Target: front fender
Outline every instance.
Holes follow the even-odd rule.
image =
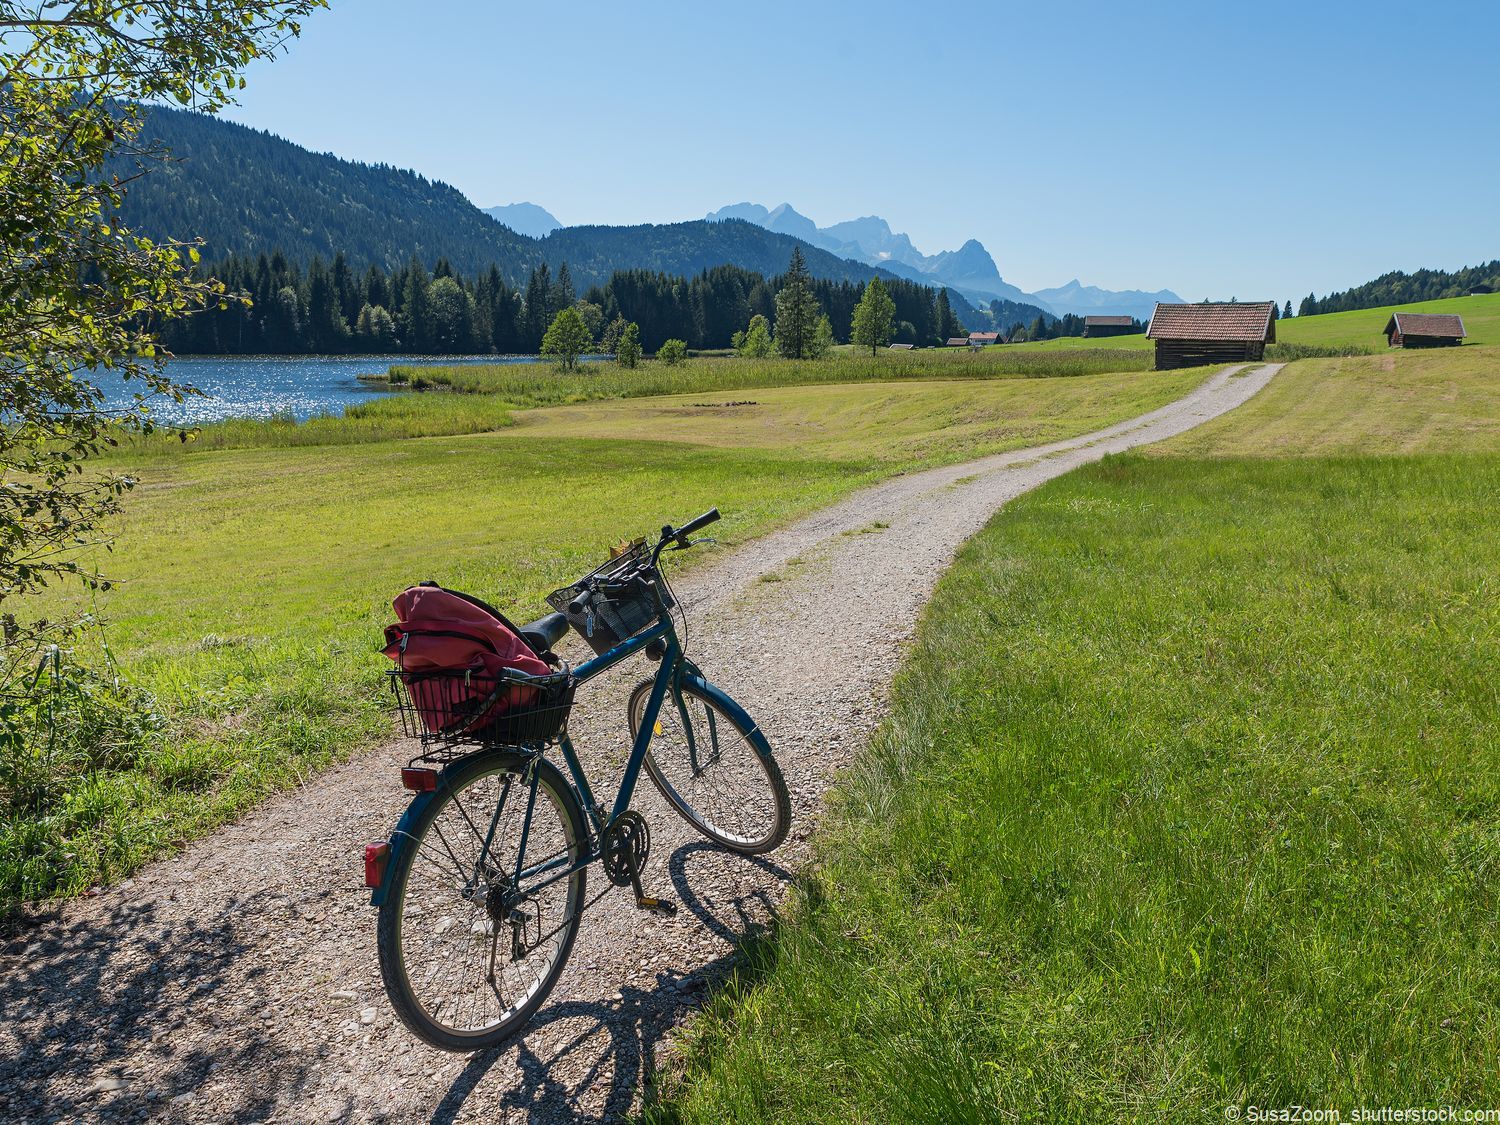
[[[769,741],[749,713],[724,691],[706,680],[701,674],[694,671],[683,676],[684,682],[690,684],[747,733],[748,740],[757,753],[768,759],[774,756]]]

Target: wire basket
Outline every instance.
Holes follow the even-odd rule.
[[[546,599],[553,609],[566,615],[571,626],[597,654],[602,654],[649,627],[675,605],[669,589],[652,561],[650,548],[638,541],[621,554],[608,560],[578,582],[550,594]],[[574,614],[568,606],[585,587],[594,590],[590,613]]]
[[[565,727],[573,702],[577,681],[567,672],[544,677],[529,677],[521,673],[492,675],[476,671],[448,670],[414,672],[398,669],[387,673],[404,735],[420,740],[428,757],[467,753],[478,747],[500,746],[537,747],[555,739]]]

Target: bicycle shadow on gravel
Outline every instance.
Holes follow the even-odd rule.
[[[700,894],[688,879],[692,859],[699,858],[760,869],[785,885],[792,877],[786,870],[765,858],[737,856],[707,842],[691,842],[673,851],[667,867],[682,912],[690,913],[704,928],[730,944],[730,950],[683,973],[659,972],[654,987],[622,984],[617,1001],[565,1001],[546,1005],[529,1024],[520,1043],[473,1055],[430,1117],[434,1125],[447,1125],[456,1121],[465,1104],[495,1066],[512,1057],[517,1073],[514,1085],[501,1096],[498,1107],[507,1121],[513,1112],[529,1120],[618,1120],[630,1114],[638,1091],[649,1091],[657,1078],[657,1046],[670,1030],[699,1008],[706,996],[724,985],[744,961],[743,950],[766,940],[778,918],[771,894],[759,887],[724,897]],[[590,1021],[582,1027],[568,1026],[581,1018]]]
[[[203,1096],[238,1120],[262,1118],[275,1111],[277,1094],[305,1089],[316,1058],[287,1053],[265,1035],[263,1027],[236,1028],[234,1011],[242,1010],[247,992],[255,1009],[275,1004],[279,991],[274,967],[249,957],[248,922],[286,905],[282,896],[259,894],[240,899],[229,912],[209,921],[160,917],[157,902],[121,900],[107,917],[52,918],[0,949],[0,987],[6,996],[4,1028],[0,1032],[0,1120],[108,1119],[161,1114],[176,1096],[193,1095],[221,1072],[226,1076],[273,1069],[276,1087],[234,1082]],[[233,973],[242,958],[254,965],[246,976]],[[139,950],[144,956],[117,956],[124,949]],[[227,992],[234,999],[221,1010],[220,997]]]

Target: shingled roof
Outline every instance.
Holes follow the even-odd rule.
[[[1085,327],[1114,327],[1119,326],[1128,327],[1132,325],[1132,317],[1125,315],[1090,315],[1085,317]]]
[[[1156,304],[1146,336],[1153,339],[1227,341],[1274,341],[1273,303],[1268,302],[1243,303]]]
[[[1388,322],[1384,331],[1388,335],[1395,331],[1404,336],[1451,338],[1464,338],[1466,334],[1461,316],[1453,314],[1394,313]]]

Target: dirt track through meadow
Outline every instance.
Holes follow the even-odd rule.
[[[1225,368],[1177,403],[1077,439],[894,478],[750,544],[677,584],[689,612],[688,652],[748,708],[768,734],[793,791],[794,829],[786,846],[758,861],[714,849],[671,813],[644,777],[634,800],[653,828],[645,889],[677,899],[679,915],[668,921],[635,911],[623,892],[609,895],[586,915],[569,967],[520,1043],[464,1058],[430,1050],[396,1024],[382,990],[360,857],[365,842],[386,837],[406,802],[395,771],[414,751],[401,743],[358,756],[95,898],[77,900],[0,955],[0,1120],[363,1121],[487,1121],[612,1119],[635,1109],[673,1033],[731,967],[738,942],[772,916],[800,859],[831,775],[860,749],[881,717],[888,688],[914,622],[955,551],[1007,501],[1079,465],[1187,430],[1242,403],[1267,384],[1280,365]],[[633,667],[581,700],[572,728],[601,799],[607,799],[628,742],[622,698],[644,669]]]

